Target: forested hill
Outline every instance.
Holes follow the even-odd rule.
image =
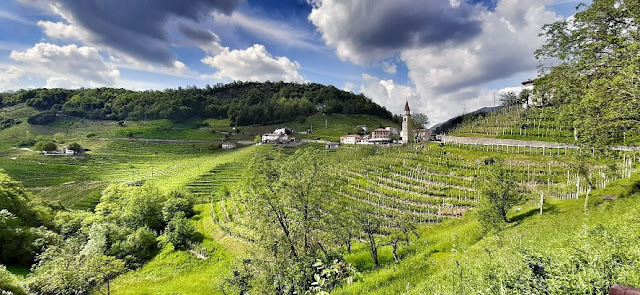
[[[0,108],[17,104],[24,103],[46,113],[36,123],[45,123],[61,111],[63,114],[91,119],[124,120],[169,119],[175,121],[183,121],[191,117],[212,118],[228,118],[234,125],[271,124],[284,122],[306,117],[321,111],[328,114],[334,113],[345,114],[368,114],[392,120],[393,115],[383,107],[373,102],[362,94],[358,95],[340,90],[335,87],[312,83],[302,84],[279,82],[234,82],[229,84],[219,84],[202,88],[193,87],[170,89],[159,91],[135,91],[123,89],[107,88],[69,90],[65,89],[37,89],[0,93]]]

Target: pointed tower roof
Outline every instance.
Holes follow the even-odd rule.
[[[404,109],[405,113],[406,112],[410,111],[409,104],[408,106],[408,101],[406,101]]]

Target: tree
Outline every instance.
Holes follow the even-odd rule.
[[[81,153],[85,151],[84,150],[82,146],[76,142],[72,142],[74,143],[69,144],[67,148],[70,150],[72,150],[77,153]]]
[[[79,254],[81,245],[77,239],[73,239],[60,246],[52,246],[46,249],[39,257],[39,261],[34,267],[28,283],[30,291],[36,294],[86,294],[93,289],[106,285],[108,294],[110,281],[118,275],[125,272],[124,262],[113,257],[100,254]]]
[[[499,94],[499,101],[500,99],[502,105],[505,106],[514,106],[522,104],[521,98],[516,93],[512,91],[507,91],[509,92],[503,92]]]
[[[54,142],[48,141],[38,141],[33,147],[34,150],[52,152],[50,151],[55,151],[57,150],[57,146]]]
[[[621,143],[629,136],[640,132],[637,127],[640,123],[640,113],[637,107],[640,103],[640,89],[637,85],[640,78],[640,33],[637,29],[640,25],[640,3],[635,0],[594,0],[589,7],[576,13],[572,19],[552,23],[544,26],[541,35],[546,37],[546,43],[536,51],[536,57],[543,62],[548,59],[561,61],[558,65],[543,69],[544,78],[536,80],[535,91],[544,93],[552,103],[565,105],[560,121],[567,122],[570,128],[574,128],[580,144],[590,147],[601,148]]]
[[[489,161],[486,165],[490,165],[485,176],[481,189],[482,196],[478,211],[479,218],[485,229],[489,230],[494,229],[500,230],[504,224],[509,222],[507,215],[508,210],[520,201],[520,197],[513,174],[504,167],[502,163]]]
[[[275,153],[264,155],[255,159],[251,166],[252,175],[243,194],[242,201],[249,210],[252,219],[256,221],[259,231],[259,243],[267,250],[264,257],[256,265],[262,277],[268,284],[259,284],[269,287],[268,293],[289,293],[293,292],[304,293],[310,286],[314,270],[311,266],[317,259],[327,261],[331,258],[326,248],[335,238],[330,222],[334,209],[331,194],[338,182],[329,176],[327,164],[311,149],[301,149],[291,156]]]
[[[428,127],[429,123],[429,119],[427,115],[423,113],[413,113],[411,116],[411,120],[412,128],[415,129],[424,129]]]
[[[0,290],[3,295],[5,291],[10,292],[7,294],[20,295],[26,295],[27,293],[23,285],[18,278],[9,272],[4,265],[0,265]]]
[[[184,216],[184,214],[180,213],[172,219],[167,225],[164,231],[164,235],[166,236],[168,242],[172,243],[175,249],[185,249],[189,246],[190,242],[195,242],[197,237],[195,229]]]

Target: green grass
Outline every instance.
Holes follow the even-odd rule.
[[[21,266],[17,266],[7,265],[6,267],[8,271],[15,275],[24,277],[28,275],[30,272],[30,268]]]
[[[583,243],[580,234],[587,228],[594,228],[598,226],[619,226],[624,223],[632,226],[636,232],[640,231],[635,221],[640,213],[640,173],[635,173],[632,178],[619,180],[606,189],[594,191],[591,195],[587,214],[584,210],[584,195],[578,200],[548,200],[543,209],[543,215],[539,215],[538,208],[528,203],[511,210],[510,217],[512,221],[507,229],[497,235],[483,235],[475,214],[467,214],[463,218],[432,226],[425,226],[420,232],[421,238],[414,241],[416,252],[406,257],[398,265],[389,263],[373,270],[365,270],[363,279],[351,285],[344,286],[333,293],[338,294],[419,294],[430,293],[432,284],[455,285],[455,271],[490,261],[489,252],[505,261],[520,259],[518,252],[513,249],[522,249],[523,245],[528,249],[557,251],[561,253],[566,247],[576,247]],[[362,264],[356,257],[364,255],[355,253],[346,257],[357,266]],[[618,199],[612,200],[605,200],[601,197],[614,194]]]
[[[233,262],[248,254],[249,245],[245,245],[239,241],[220,233],[218,226],[214,224],[209,213],[209,204],[195,206],[197,214],[192,219],[193,223],[204,237],[202,244],[208,254],[208,259],[199,259],[189,252],[183,251],[175,251],[171,245],[164,246],[157,255],[140,269],[118,277],[111,285],[111,294],[222,294],[222,288],[225,278],[230,272]]]

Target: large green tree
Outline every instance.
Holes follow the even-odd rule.
[[[621,143],[638,135],[640,123],[640,37],[640,0],[594,0],[589,7],[579,6],[580,11],[572,18],[545,25],[541,34],[547,38],[547,42],[536,52],[536,57],[546,64],[555,61],[555,66],[543,68],[544,77],[536,81],[536,97],[550,103],[566,105],[561,120],[570,124],[575,130],[579,142],[592,147],[600,148]]]

